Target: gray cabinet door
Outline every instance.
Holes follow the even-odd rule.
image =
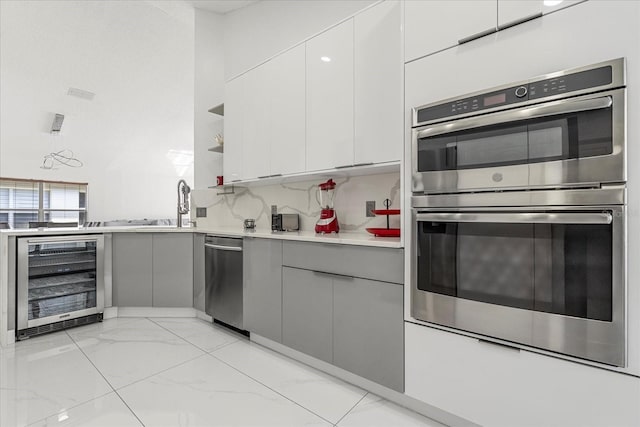
[[[283,267],[282,296],[283,306],[282,317],[282,343],[306,354],[331,363],[333,358],[332,339],[332,320],[333,288],[331,276],[307,270]]]
[[[205,254],[204,245],[205,235],[203,234],[197,233],[193,235],[193,306],[197,311],[205,312]]]
[[[347,245],[324,243],[293,241],[284,241],[283,246],[283,265],[293,267],[342,275],[396,283],[403,283],[404,260],[402,249]]]
[[[114,233],[112,243],[113,305],[123,307],[152,307],[152,233],[134,233]]]
[[[333,363],[337,366],[400,392],[404,391],[403,289],[402,285],[357,278],[339,278],[335,276],[333,282]]]
[[[153,233],[153,307],[193,307],[193,242],[191,233]]]
[[[245,238],[243,252],[244,308],[244,325],[247,330],[277,342],[282,342],[282,241],[273,239]]]

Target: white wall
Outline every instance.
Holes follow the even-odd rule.
[[[269,0],[256,3],[248,7],[240,9],[225,15],[225,80],[229,80],[275,55],[316,34],[376,2],[376,0],[343,0],[339,1],[307,0],[303,1],[281,0]]]
[[[224,37],[223,22],[224,16],[204,10],[195,9],[195,81],[194,144],[195,188],[202,189],[215,184],[215,177],[222,174],[222,154],[210,152],[206,149],[217,145],[214,138],[217,133],[223,134],[223,118],[208,112],[209,109],[224,102]]]
[[[162,1],[4,1],[0,2],[1,25],[0,64],[0,176],[7,177],[89,182],[89,217],[92,221],[125,218],[175,218],[176,184],[180,177],[193,181],[194,95],[194,11],[180,2]],[[40,169],[44,154],[64,148],[71,149],[84,164],[81,168],[60,167],[57,171]],[[96,93],[92,102],[66,95],[69,86]],[[55,137],[48,133],[55,113],[65,114],[61,135]]]

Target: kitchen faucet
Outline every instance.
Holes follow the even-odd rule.
[[[189,213],[190,209],[189,204],[189,194],[191,190],[190,188],[184,179],[179,179],[177,188],[178,192],[177,213],[177,227],[182,227],[182,216]]]

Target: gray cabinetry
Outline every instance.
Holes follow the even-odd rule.
[[[153,233],[153,307],[193,307],[193,242],[191,233]]]
[[[403,253],[402,249],[320,243],[294,242],[283,242],[283,265],[350,276],[367,278],[375,280],[397,283],[403,283],[403,270],[404,266]]]
[[[332,344],[332,307],[333,301],[332,276],[302,269],[283,267],[283,308],[282,343],[290,347],[317,358],[332,363],[333,357]]]
[[[404,331],[403,308],[403,249],[335,245],[298,242],[283,242],[283,285],[282,290],[283,312],[283,344],[398,391],[404,392]]]
[[[113,233],[113,279],[113,306],[139,307],[151,307],[153,302],[153,253],[152,234],[148,233]]]
[[[282,342],[282,241],[273,239],[245,238],[243,246],[244,325],[247,330],[277,342]]]
[[[123,307],[193,307],[193,243],[191,233],[173,233],[124,232],[113,233],[112,254],[113,305]]]
[[[204,244],[205,236],[204,234],[196,233],[193,237],[193,306],[197,311],[205,312],[205,257]]]
[[[403,391],[404,374],[403,341],[404,330],[402,309],[403,305],[403,289],[402,285],[363,279],[334,276],[333,283],[333,364],[344,369],[398,391]]]

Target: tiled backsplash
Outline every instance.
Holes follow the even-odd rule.
[[[312,231],[320,213],[320,207],[317,198],[318,186],[323,180],[286,183],[266,186],[236,187],[233,195],[216,195],[220,190],[213,189],[201,190],[194,190],[191,195],[192,211],[191,217],[195,220],[195,207],[207,207],[207,218],[197,218],[198,227],[235,226],[242,227],[245,218],[255,218],[257,230],[269,230],[271,226],[271,205],[278,205],[278,213],[299,213],[301,230]],[[335,205],[341,229],[345,231],[363,231],[369,227],[386,227],[386,217],[366,218],[366,201],[375,201],[377,209],[384,209],[384,200],[388,198],[392,201],[391,208],[400,208],[400,173],[385,174],[350,177],[332,177],[337,184],[336,188]],[[399,228],[400,216],[392,216],[390,226]]]

